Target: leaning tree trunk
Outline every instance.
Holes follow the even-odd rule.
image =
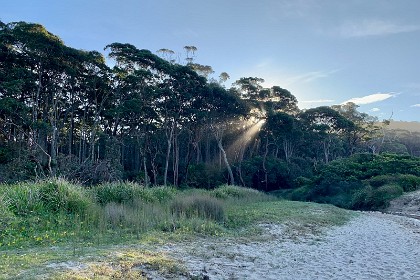
[[[166,133],[167,135],[167,149],[165,165],[164,178],[164,186],[167,186],[167,180],[169,164],[170,156],[172,145],[172,140],[174,132],[175,125],[175,121],[173,121],[168,136],[168,132]]]
[[[228,171],[229,176],[230,180],[230,184],[233,185],[235,184],[233,173],[229,163],[227,157],[226,153],[223,147],[221,139],[217,139],[218,146],[225,164]]]

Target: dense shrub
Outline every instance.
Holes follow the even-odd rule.
[[[403,189],[399,186],[390,184],[386,185],[380,187],[376,189],[371,187],[372,186],[367,186],[363,189],[357,192],[353,195],[353,199],[352,203],[351,208],[355,209],[366,210],[379,210],[385,208],[389,206],[389,202],[393,199],[399,196],[403,193]]]
[[[391,184],[389,185],[385,185],[380,187],[373,192],[373,196],[375,203],[374,208],[379,209],[388,207],[391,200],[403,194],[403,189],[402,187],[398,185]]]
[[[294,189],[289,193],[287,195],[285,198],[292,200],[308,201],[310,199],[309,196],[310,191],[311,187],[310,185],[304,185],[304,186]]]
[[[258,191],[254,189],[237,186],[227,185],[223,185],[211,191],[211,195],[217,198],[225,199],[232,198],[237,198],[241,199],[248,198],[252,198],[254,199],[259,197],[263,198],[267,198],[268,196],[263,193]]]
[[[416,176],[409,174],[400,174],[398,177],[398,183],[403,189],[406,192],[414,191],[420,189],[420,176]]]
[[[141,191],[142,186],[136,184],[130,183],[114,182],[116,183],[106,183],[93,187],[94,192],[97,200],[100,204],[104,205],[111,202],[120,203],[128,202],[133,200],[136,195]]]
[[[242,179],[246,186],[249,186],[258,190],[267,191],[272,191],[280,189],[285,189],[292,188],[294,179],[299,176],[298,172],[296,170],[296,174],[292,174],[290,168],[289,163],[281,159],[272,157],[267,157],[264,164],[264,157],[255,157],[248,160],[242,162],[241,167]],[[266,171],[264,173],[264,165]]]
[[[381,175],[373,177],[367,180],[367,181],[372,187],[377,188],[378,188],[387,184],[396,184],[402,187],[405,192],[414,191],[420,188],[420,177],[409,174],[394,174],[390,175]]]
[[[223,175],[224,175],[225,170],[220,170],[217,166],[202,164],[197,164],[193,165],[190,165],[188,169],[188,175],[186,183],[189,187],[196,188],[212,189],[226,182],[226,180]]]
[[[298,185],[303,185],[294,192],[288,194],[290,198],[301,200],[308,200],[325,203],[330,203],[342,207],[354,209],[379,209],[387,206],[390,200],[400,195],[404,191],[413,191],[420,187],[420,158],[401,155],[397,155],[383,154],[379,155],[365,154],[356,154],[348,158],[345,158],[333,161],[328,164],[321,167],[317,175],[310,180],[303,180],[297,181]]]
[[[24,215],[35,214],[45,212],[83,213],[93,206],[94,202],[88,192],[81,187],[70,183],[61,179],[52,179],[48,181],[41,181],[33,183],[22,183],[11,185],[4,185],[1,190],[4,199],[7,203],[8,209],[17,215]]]
[[[354,193],[364,187],[361,181],[354,179],[349,180],[345,181],[336,180],[338,181],[324,180],[318,184],[311,188],[309,190],[307,197],[308,200],[324,203],[328,203],[333,204],[340,207],[349,208],[352,202]]]
[[[48,211],[57,212],[64,211],[70,213],[83,213],[91,206],[93,206],[93,202],[90,195],[87,192],[87,191],[80,186],[75,185],[59,179],[50,181],[39,183],[40,198],[44,206]]]
[[[94,192],[98,202],[103,205],[112,202],[119,203],[123,203],[132,202],[137,199],[139,199],[147,202],[164,201],[169,199],[173,197],[176,192],[175,188],[169,187],[156,187],[146,188],[140,185],[135,183],[125,182],[117,182],[111,183],[102,184],[93,188],[93,192]]]

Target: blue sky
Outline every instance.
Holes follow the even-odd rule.
[[[338,104],[351,100],[360,105],[360,110],[383,119],[391,118],[395,120],[420,121],[420,1],[415,0],[247,0],[44,0],[5,0],[1,2],[0,20],[4,22],[23,21],[40,23],[53,33],[62,38],[67,45],[80,49],[102,51],[106,45],[115,42],[130,43],[141,49],[148,49],[154,52],[162,48],[171,49],[185,58],[184,45],[197,46],[196,62],[212,66],[217,77],[221,72],[227,72],[231,77],[226,86],[240,78],[250,76],[264,78],[266,86],[278,85],[291,91],[298,99],[300,108]]]

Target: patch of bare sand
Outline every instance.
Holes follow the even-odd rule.
[[[299,239],[291,239],[289,234],[285,234],[285,226],[270,224],[261,225],[264,229],[264,241],[237,242],[237,240],[203,239],[186,244],[167,245],[165,249],[166,253],[183,262],[192,275],[199,275],[204,279],[377,279],[420,279],[420,221],[404,217],[374,212],[362,213],[343,226],[333,228],[320,236],[309,236]]]
[[[406,193],[400,197],[395,199],[394,200],[390,202],[390,206],[385,210],[385,212],[390,213],[397,213],[395,214],[410,216],[420,218],[420,190],[412,192],[410,192]]]

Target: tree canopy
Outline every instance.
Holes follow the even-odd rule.
[[[237,183],[245,186],[269,190],[288,188],[296,184],[298,177],[314,175],[320,165],[361,152],[376,154],[389,151],[415,156],[420,154],[418,138],[408,133],[393,134],[386,130],[386,125],[366,114],[358,112],[356,104],[349,104],[300,110],[295,95],[280,86],[264,87],[264,78],[242,77],[228,87],[224,84],[231,77],[225,72],[215,75],[213,67],[196,62],[197,47],[184,46],[186,59],[175,62],[175,51],[163,48],[156,53],[132,45],[115,42],[105,46],[108,58],[97,51],[79,50],[66,45],[59,37],[51,33],[41,25],[23,22],[0,23],[0,182],[6,182],[52,176],[61,176],[78,180],[85,184],[116,180],[133,180],[149,185],[171,184],[176,186],[189,185],[212,187],[221,183]]]

